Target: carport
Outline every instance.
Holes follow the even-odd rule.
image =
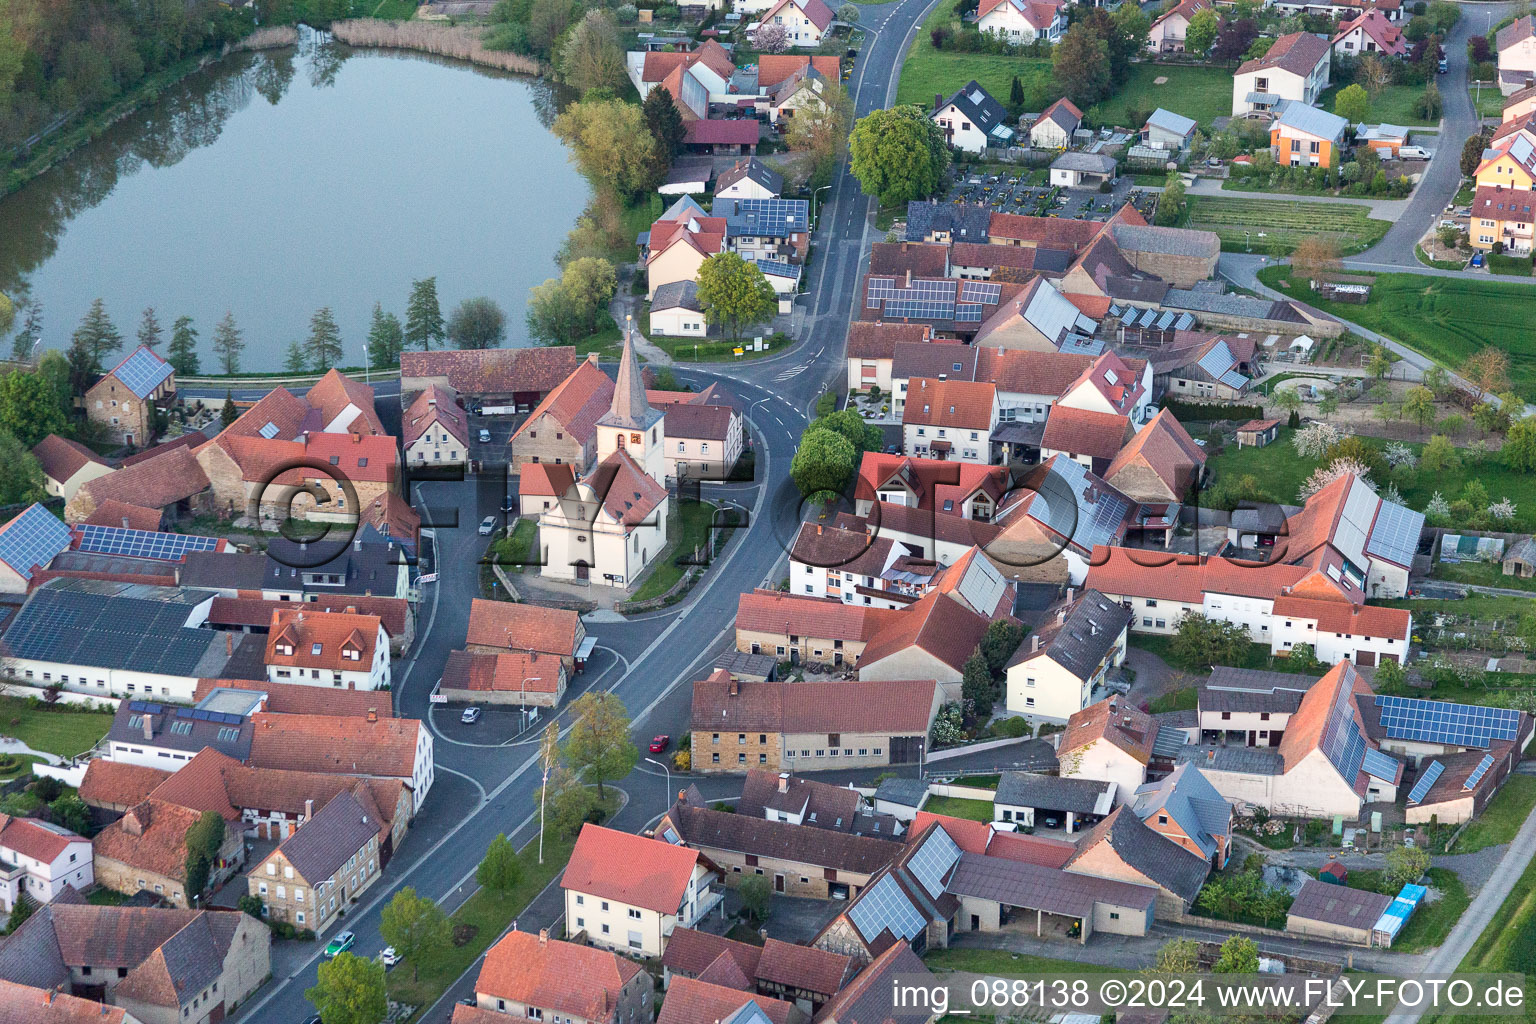
[[[1021,827],[1063,827],[1070,835],[1084,827],[1091,827],[1113,811],[1116,784],[1108,781],[1061,777],[1028,772],[1008,771],[1001,774],[994,803],[996,819],[1003,822],[1012,822]]]
[[[958,931],[994,932],[1007,930],[1034,934],[1037,938],[1069,937],[1076,924],[1078,942],[1083,945],[1095,930],[1107,930],[1121,934],[1144,935],[1151,921],[1156,891],[1149,887],[1068,872],[1042,865],[964,852],[946,889],[961,900],[955,920]]]

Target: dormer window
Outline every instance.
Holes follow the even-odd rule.
[[[294,652],[294,648],[289,644],[282,644],[277,646],[277,651],[280,655],[287,656],[291,656]]]

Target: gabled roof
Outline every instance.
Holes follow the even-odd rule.
[[[406,351],[401,353],[401,379],[443,377],[447,385],[460,395],[503,394],[521,392],[546,392],[570,375],[578,363],[573,346],[535,346],[529,347],[475,350]]]
[[[977,377],[995,382],[999,393],[1040,395],[1058,397],[1066,392],[1093,363],[1093,357],[1079,354],[996,348],[977,344]],[[1014,246],[986,246],[990,248],[1030,252],[1029,248]]]
[[[35,818],[22,817],[0,814],[0,852],[11,854],[10,860],[14,861],[16,855],[28,857],[47,865],[51,863],[67,850],[72,843],[89,843],[87,839],[61,826]]]
[[[94,757],[90,762],[78,790],[79,797],[91,806],[131,806],[141,802],[160,784],[171,777],[171,773],[144,766]]]
[[[173,370],[168,362],[151,349],[140,344],[128,354],[111,370],[103,376],[115,378],[139,399],[147,399],[161,383],[173,375]]]
[[[40,503],[34,503],[0,526],[0,561],[24,580],[32,580],[34,570],[44,568],[61,552],[71,546],[71,534],[69,528]]]
[[[1024,833],[997,830],[993,823],[962,819],[926,811],[917,811],[911,827],[910,834],[919,835],[931,824],[938,823],[963,851],[1054,868],[1062,867],[1075,853],[1075,846],[1070,842]]]
[[[1365,11],[1351,20],[1342,23],[1332,41],[1336,44],[1357,28],[1373,40],[1382,51],[1390,55],[1400,55],[1406,52],[1407,48],[1401,29],[1378,10],[1373,8]]]
[[[1185,137],[1189,136],[1197,129],[1198,122],[1194,119],[1159,107],[1149,115],[1144,127],[1154,127]]]
[[[775,196],[781,195],[783,188],[783,177],[762,161],[755,157],[747,157],[737,161],[729,170],[721,173],[717,178],[715,189],[717,193],[744,179],[749,179]],[[761,84],[763,71],[759,67],[759,81]]]
[[[1342,661],[1308,689],[1297,710],[1288,721],[1278,749],[1286,771],[1293,770],[1311,751],[1321,750],[1348,785],[1353,785],[1364,753],[1363,732],[1352,697],[1356,676],[1353,665]]]
[[[825,32],[835,18],[834,12],[821,0],[781,0],[761,17],[760,23],[769,24],[784,6],[792,6],[799,9],[810,22],[816,26],[819,31]]]
[[[121,467],[116,472],[85,482],[77,493],[77,501],[83,494],[94,506],[112,498],[144,507],[160,509],[192,496],[208,488],[209,484],[207,476],[189,448],[182,445],[152,459]]]
[[[1318,108],[1298,102],[1288,102],[1275,123],[1286,131],[1281,134],[1288,138],[1290,133],[1301,133],[1337,143],[1341,141],[1349,123],[1347,119]]]
[[[1496,35],[1496,50],[1500,51],[1531,38],[1536,37],[1536,18],[1530,15],[1526,15],[1517,19],[1512,23],[1501,28]]]
[[[562,681],[563,666],[558,657],[521,651],[477,652],[458,650],[450,653],[443,669],[441,680],[446,688],[475,691],[513,693],[559,693]]]
[[[909,379],[907,399],[904,406],[903,423],[987,431],[993,425],[996,403],[996,387],[992,383],[918,377]]]
[[[1271,69],[1283,70],[1305,78],[1322,61],[1328,58],[1330,51],[1329,41],[1323,37],[1306,32],[1295,32],[1280,36],[1262,57],[1244,62],[1236,71],[1237,75]]]
[[[1012,138],[1015,133],[1011,125],[1007,109],[973,79],[965,86],[939,104],[934,114],[953,106],[960,114],[968,118],[977,129],[1000,143]],[[1026,8],[1030,5],[1025,2],[1022,6]]]
[[[1150,782],[1137,789],[1133,802],[1134,811],[1145,822],[1155,814],[1167,814],[1187,837],[1198,846],[1205,857],[1210,858],[1218,851],[1217,839],[1230,839],[1233,809],[1197,767],[1187,762],[1178,765],[1171,774],[1155,782]]]
[[[1004,771],[1001,776],[996,793],[996,804],[1065,811],[1087,815],[1105,815],[1113,808],[1115,786],[1114,782],[1019,771]]]
[[[422,725],[415,719],[380,718],[374,722],[364,718],[311,715],[290,715],[261,712],[251,717],[254,727],[248,764],[253,766],[412,780],[416,763],[416,753]]]
[[[1134,432],[1128,416],[1058,405],[1052,405],[1045,427],[1041,443],[1042,448],[1082,455],[1105,461],[1114,459]]]
[[[874,274],[903,277],[910,272],[915,278],[934,278],[946,276],[949,266],[950,247],[942,243],[900,241],[875,243],[871,248],[868,267],[869,273]]]
[[[708,864],[697,850],[588,823],[582,827],[561,882],[563,889],[612,900],[667,915],[676,913],[691,883],[693,871],[701,862]]]
[[[208,678],[199,679],[193,697],[200,702],[216,689],[259,691],[268,695],[263,709],[276,714],[366,717],[370,714],[386,718],[395,717],[388,695],[378,691],[344,690],[262,680]],[[379,598],[375,601],[394,600]]]
[[[849,325],[847,344],[847,358],[893,359],[896,345],[901,342],[922,342],[928,340],[932,328],[922,324],[891,323],[856,321]]]
[[[925,377],[971,381],[975,379],[976,351],[973,347],[951,341],[926,339],[919,341],[898,341],[893,351],[891,373],[893,380],[899,380]]]
[[[1059,748],[1062,753],[1072,752],[1102,739],[1117,747],[1144,765],[1149,761],[1157,730],[1157,723],[1147,714],[1133,707],[1122,699],[1110,697],[1073,714],[1068,720]]]
[[[816,1019],[819,1024],[926,1024],[932,1015],[927,1008],[893,1007],[890,992],[898,979],[906,978],[905,984],[922,984],[924,978],[933,978],[928,969],[907,943],[898,942],[883,951],[819,1011]]]
[[[262,437],[270,439],[293,440],[299,435],[310,407],[306,401],[285,388],[276,388],[266,394],[242,413],[218,435],[218,439],[237,437]]]
[[[868,642],[859,660],[860,671],[887,658],[915,648],[927,653],[956,672],[960,672],[965,662],[977,648],[987,628],[990,619],[967,608],[958,600],[934,589],[926,594],[915,604],[898,612]]]
[[[885,732],[895,735],[925,733],[932,717],[937,684],[933,680],[818,682],[787,683],[734,680],[725,670],[716,670],[709,678],[693,683],[691,720],[694,731],[767,731],[789,733],[860,731]]]
[[[1105,473],[1105,480],[1113,485],[1118,477],[1136,464],[1145,466],[1176,496],[1183,496],[1206,462],[1205,452],[1196,444],[1171,411],[1165,408],[1159,411],[1116,455]]]
[[[351,378],[332,368],[304,396],[305,402],[320,413],[321,429],[337,429],[352,433],[383,435],[387,433],[375,410],[373,388],[369,385]]]
[[[1307,567],[1274,562],[1262,564],[1240,563],[1217,556],[1173,556],[1169,554],[1107,546],[1103,551],[1094,551],[1085,584],[1108,595],[1148,597],[1194,605],[1201,605],[1205,592],[1274,600],[1312,573]]]
[[[987,205],[963,203],[939,203],[935,200],[913,200],[908,203],[906,220],[907,226],[906,241],[924,241],[929,233],[949,233],[954,240],[984,242],[988,240],[989,225],[993,215]]]
[[[62,483],[66,482],[82,469],[91,464],[107,467],[108,463],[92,450],[79,442],[56,434],[49,434],[31,449],[48,479]]]
[[[116,499],[107,499],[99,504],[91,514],[79,522],[76,526],[93,525],[109,526],[149,532],[159,532],[164,513],[159,509],[149,508],[120,501]]]
[[[753,118],[730,119],[701,119],[687,121],[684,143],[691,145],[716,144],[741,145],[755,145],[760,139],[760,123]],[[781,5],[793,0],[780,0]]]
[[[271,614],[265,658],[267,664],[304,669],[325,669],[333,671],[368,671],[372,665],[381,623],[377,616],[359,613],[311,611],[301,603],[301,608],[286,610],[274,609]],[[292,648],[292,653],[282,653],[285,646]]]
[[[704,851],[725,851],[870,875],[890,863],[904,849],[898,840],[854,834],[691,805],[680,798],[656,827],[659,836],[673,829],[687,845]]]
[[[614,522],[630,527],[648,522],[658,507],[668,496],[668,490],[647,474],[625,448],[618,448],[597,465],[583,482],[591,486],[596,493],[602,496],[602,509]]]
[[[352,857],[378,837],[381,823],[376,812],[366,808],[351,791],[343,791],[331,799],[300,828],[292,832],[278,847],[276,853],[281,854],[293,867],[295,871],[312,885],[331,879]]]
[[[15,1024],[125,1024],[126,1011],[122,1008],[61,992],[0,979],[0,1017]]]
[[[672,972],[697,976],[723,956],[733,959],[748,976],[755,976],[759,961],[764,951],[762,947],[689,928],[676,927],[669,938],[661,960],[663,967]]]
[[[889,538],[870,535],[864,532],[816,523],[804,522],[801,526],[789,553],[792,561],[820,568],[829,568],[858,575],[875,576],[882,573],[891,559],[893,541]]]
[[[1070,872],[1089,852],[1102,845],[1108,845],[1123,863],[1191,905],[1208,875],[1210,866],[1207,861],[1147,826],[1128,806],[1122,805],[1102,821],[1079,843],[1077,852],[1065,868]],[[1077,873],[1091,873],[1079,868]]]
[[[597,421],[608,411],[614,396],[614,382],[600,369],[595,361],[583,361],[568,377],[553,388],[511,436],[514,441],[525,434],[530,427],[538,428],[540,417],[548,415],[578,442],[584,444],[594,435]]]
[[[684,309],[695,312],[702,312],[702,305],[697,296],[697,283],[692,280],[685,279],[664,284],[656,288],[651,307],[652,313],[668,309]]]
[[[407,447],[415,442],[432,424],[439,424],[453,437],[467,446],[469,438],[466,412],[458,405],[457,398],[450,390],[433,384],[417,396],[402,416],[402,444]]]
[[[539,651],[566,657],[574,657],[581,618],[575,611],[528,604],[477,599],[472,599],[467,635],[467,644],[510,649]]]
[[[486,954],[474,987],[477,993],[592,1021],[604,1021],[616,1010],[624,987],[640,973],[641,966],[615,953],[514,929],[501,938]]]
[[[721,405],[702,405],[679,402],[667,411],[666,436],[668,441],[681,438],[710,440],[726,442],[731,434],[730,428],[736,415],[732,407]]]
[[[835,56],[808,56],[796,54],[759,54],[757,58],[758,73],[757,78],[759,88],[771,92],[776,91],[779,85],[798,74],[803,74],[808,68],[816,70],[829,81],[837,81],[840,76],[839,59]]]
[[[748,770],[736,808],[736,813],[754,817],[765,817],[768,811],[780,811],[804,815],[804,824],[846,832],[852,831],[856,817],[861,812],[863,801],[859,793],[853,789],[777,772],[754,768]]]
[[[757,1015],[773,1024],[791,1024],[799,1014],[792,1003],[691,978],[674,977],[667,990],[656,1024],[760,1024]],[[750,1006],[758,1012],[738,1017],[738,1012]]]
[[[1119,603],[1111,601],[1095,590],[1087,589],[1079,596],[1047,612],[1044,620],[1031,635],[1025,638],[1008,662],[1009,667],[1043,657],[1049,657],[1081,680],[1087,680],[1117,643],[1134,616]]]
[[[1081,123],[1083,114],[1068,98],[1062,97],[1046,108],[1041,114],[1037,124],[1047,121],[1052,121],[1070,135]]]
[[[893,610],[846,605],[836,600],[797,596],[775,591],[755,591],[739,595],[736,629],[779,635],[793,635],[864,642],[872,638],[884,623],[901,612]]]
[[[199,817],[198,811],[150,798],[132,808],[120,819],[107,826],[93,838],[93,848],[95,857],[109,859],[173,879],[184,880],[186,867],[186,833]]]

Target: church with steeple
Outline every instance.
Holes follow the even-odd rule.
[[[670,494],[665,485],[665,413],[649,404],[627,321],[624,345],[611,406],[596,422],[596,465],[539,515],[542,556],[541,575],[548,578],[628,588],[666,547]]]

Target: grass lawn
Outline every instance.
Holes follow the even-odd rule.
[[[534,838],[519,854],[522,870],[521,882],[510,892],[502,895],[480,888],[448,919],[456,932],[465,927],[475,929],[464,944],[451,947],[430,965],[422,965],[419,977],[413,979],[411,963],[404,961],[387,974],[388,999],[419,1007],[413,1021],[475,962],[523,910],[566,865],[574,845],[574,837],[562,838],[546,836],[544,844],[544,864],[538,864],[538,838]],[[618,806],[617,796],[611,793],[603,805],[605,817],[612,814]]]
[[[748,329],[741,342],[648,335],[648,340],[680,362],[738,362],[767,357],[793,343],[793,339],[782,333],[770,334]],[[752,351],[751,346],[755,338],[761,336],[766,347],[760,351]],[[738,347],[744,348],[743,355],[737,356],[734,351]],[[901,215],[905,214],[904,206]]]
[[[1509,469],[1494,456],[1475,466],[1464,465],[1433,473],[1419,469],[1398,483],[1406,504],[1422,511],[1437,490],[1449,500],[1456,500],[1471,479],[1480,481],[1494,500],[1507,496],[1518,505],[1517,525],[1536,522],[1536,477]],[[1230,446],[1208,460],[1207,467],[1214,477],[1252,475],[1258,479],[1266,495],[1272,500],[1283,503],[1295,503],[1299,488],[1321,461],[1301,458],[1290,443],[1291,430],[1282,427],[1278,440],[1263,448]],[[1422,449],[1423,442],[1406,442],[1416,453]],[[1455,610],[1463,612],[1465,602],[1459,602]]]
[[[1086,118],[1096,124],[1115,124],[1138,129],[1140,125],[1126,125],[1128,109],[1144,113],[1160,107],[1194,119],[1207,128],[1214,118],[1231,115],[1232,73],[1226,68],[1138,63],[1133,66],[1125,85],[1111,96],[1085,111]],[[1167,80],[1162,84],[1155,84],[1159,78]]]
[[[358,5],[368,11],[366,16],[374,18],[389,20],[409,20],[413,18],[416,10],[416,3],[412,0],[380,0],[374,5],[369,4],[367,0]]]
[[[1481,815],[1469,824],[1453,848],[1456,854],[1471,853],[1493,846],[1511,842],[1536,803],[1536,777],[1512,773]]]
[[[1366,206],[1252,198],[1190,196],[1186,227],[1215,231],[1220,236],[1224,250],[1287,255],[1306,237],[1323,236],[1335,239],[1346,256],[1364,250],[1377,242],[1390,226],[1390,222],[1372,219]]]
[[[1465,261],[1460,259],[1454,260],[1439,260],[1431,258],[1420,243],[1415,245],[1415,255],[1420,263],[1437,269],[1448,270],[1461,270],[1465,265]]]
[[[0,781],[8,781],[23,775],[31,775],[31,764],[44,762],[44,759],[35,755],[8,755],[14,759],[14,764],[7,770],[0,770]]]
[[[994,807],[992,803],[984,800],[937,796],[930,796],[923,806],[923,810],[931,813],[983,822],[991,822],[994,818]],[[967,780],[964,784],[970,784]]]
[[[1157,714],[1196,709],[1198,705],[1198,689],[1192,686],[1165,693],[1152,700],[1149,705],[1150,713]]]
[[[1453,1012],[1423,1017],[1425,1024],[1451,1024],[1457,1020],[1476,1021],[1480,1024],[1508,1024],[1533,1020],[1532,1006],[1536,1006],[1536,985],[1531,984],[1536,975],[1536,860],[1525,869],[1506,899],[1457,969],[1457,973],[1494,973],[1513,972],[1526,974],[1524,1012],[1501,1017],[1471,1016],[1459,1018]]]
[[[1431,574],[1433,579],[1459,583],[1536,592],[1536,578],[1504,575],[1500,564],[1495,562],[1441,562],[1436,563]]]
[[[1479,90],[1474,89],[1474,104],[1480,117],[1497,117],[1501,116],[1505,98],[1496,86],[1490,87],[1486,85]]]
[[[951,948],[947,949],[931,949],[923,958],[926,966],[935,971],[955,971],[1007,977],[1034,974],[1128,974],[1124,969],[1078,961],[1034,956],[999,949]]]
[[[1267,644],[1253,643],[1241,661],[1231,667],[1286,672],[1301,672],[1300,667],[1292,668],[1290,659],[1273,657]],[[1171,654],[1172,638],[1168,636],[1132,633],[1129,639],[1131,646],[1145,650],[1155,655],[1171,666],[1178,668],[1184,668]],[[1194,708],[1194,697],[1178,699],[1189,700],[1188,707]],[[1157,711],[1180,709],[1176,708],[1153,708]]]
[[[536,520],[524,518],[518,520],[510,536],[502,536],[492,543],[489,552],[490,557],[507,572],[522,572],[530,561],[537,529]]]
[[[1024,89],[1027,110],[1041,110],[1056,98],[1051,93],[1052,68],[1050,58],[1029,58],[995,54],[982,54],[934,50],[930,31],[940,26],[961,27],[952,2],[941,2],[919,29],[903,65],[896,98],[898,104],[916,103],[929,110],[936,94],[949,96],[973,79],[994,96],[1006,103],[1010,95],[1013,76],[1018,76]]]
[[[20,740],[33,749],[68,757],[73,757],[93,747],[110,728],[113,718],[111,711],[99,712],[58,711],[31,707],[26,699],[13,697],[0,697],[0,733]]]
[[[1386,88],[1372,101],[1368,121],[1373,124],[1381,122],[1402,126],[1434,126],[1438,121],[1427,120],[1414,113],[1415,104],[1424,92],[1424,86],[1394,85]],[[1335,96],[1342,86],[1336,84],[1324,92],[1319,98],[1316,105],[1325,110],[1333,112]]]
[[[1536,289],[1523,284],[1405,274],[1376,274],[1370,300],[1363,304],[1324,302],[1304,284],[1282,288],[1282,282],[1289,283],[1290,268],[1278,266],[1262,269],[1258,275],[1265,284],[1324,311],[1389,336],[1454,369],[1475,351],[1490,345],[1510,354],[1512,382],[1516,391],[1528,400],[1536,398]]]
[[[1393,952],[1414,953],[1435,948],[1442,945],[1470,903],[1470,896],[1459,877],[1450,869],[1433,867],[1427,873],[1430,885],[1441,894],[1438,900],[1420,906],[1393,942]],[[1350,869],[1347,882],[1348,887],[1374,892],[1385,892],[1381,869]],[[1386,895],[1397,895],[1394,889]]]
[[[583,358],[596,351],[600,359],[617,360],[621,353],[622,331],[618,323],[606,315],[603,323],[594,333],[574,342],[577,356]]]
[[[1488,259],[1490,271],[1495,275],[1530,277],[1532,273],[1533,260],[1531,256],[1518,257],[1500,254],[1489,254]]]
[[[672,539],[668,549],[659,556],[655,568],[632,597],[631,601],[641,601],[662,595],[680,580],[688,566],[677,564],[677,560],[704,546],[708,541],[712,519],[716,506],[708,502],[675,502],[667,526],[667,536]]]

